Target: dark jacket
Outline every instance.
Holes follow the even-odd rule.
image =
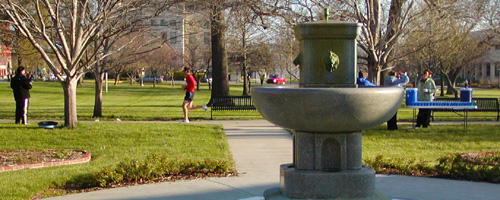
[[[19,100],[23,99],[30,98],[29,88],[30,90],[32,87],[31,81],[25,76],[23,75],[17,76],[16,74],[11,80],[11,87],[13,90],[15,100]]]

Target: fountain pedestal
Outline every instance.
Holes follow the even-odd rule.
[[[403,89],[395,87],[354,88],[303,88],[281,87],[262,87],[252,89],[253,101],[262,116],[270,122],[279,126],[294,130],[294,144],[293,154],[294,160],[292,164],[285,164],[280,166],[280,187],[271,189],[265,192],[264,197],[269,200],[280,199],[390,199],[375,191],[375,172],[371,169],[362,165],[362,130],[370,129],[386,121],[392,117],[402,103]]]
[[[374,186],[374,171],[369,168],[363,167],[361,163],[361,132],[341,133],[332,134],[325,133],[296,132],[294,136],[294,164],[280,165],[280,173],[282,178],[280,188],[285,196],[298,199],[311,198],[316,198],[320,199],[347,196],[360,198],[369,196],[373,196]]]
[[[266,199],[352,199],[390,199],[385,196],[375,192],[375,171],[361,164],[361,132],[339,133],[334,134],[328,133],[320,133],[296,132],[294,136],[294,164],[284,164],[280,166],[280,187],[267,190],[264,194]]]

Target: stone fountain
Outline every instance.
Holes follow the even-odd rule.
[[[269,189],[264,193],[265,199],[391,199],[375,191],[375,171],[362,164],[362,135],[361,131],[375,127],[385,122],[393,116],[401,104],[403,95],[403,89],[395,87],[356,88],[357,62],[356,39],[360,31],[360,24],[348,22],[336,22],[320,21],[300,24],[294,28],[296,36],[300,42],[300,53],[297,59],[301,71],[299,87],[261,87],[252,89],[252,97],[255,105],[262,116],[267,120],[279,126],[293,130],[294,138],[293,163],[280,165],[280,187]]]

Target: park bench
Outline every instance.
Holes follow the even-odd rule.
[[[496,98],[472,98],[472,99],[475,103],[476,101],[477,109],[468,109],[462,110],[444,109],[441,108],[437,109],[431,109],[432,111],[431,117],[434,122],[434,113],[437,112],[454,112],[460,115],[459,111],[460,112],[496,112],[496,120],[499,121],[500,115],[499,100]],[[460,101],[460,99],[458,98],[436,98],[435,101]]]
[[[211,108],[211,118],[213,121],[213,112],[216,111],[243,111],[256,110],[256,109],[251,98],[251,96],[212,96],[211,103],[210,101],[209,105]]]

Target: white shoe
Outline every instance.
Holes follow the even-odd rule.
[[[190,121],[188,120],[183,120],[178,123],[190,123]]]
[[[203,104],[202,107],[205,111],[206,112],[208,112],[207,104]]]

